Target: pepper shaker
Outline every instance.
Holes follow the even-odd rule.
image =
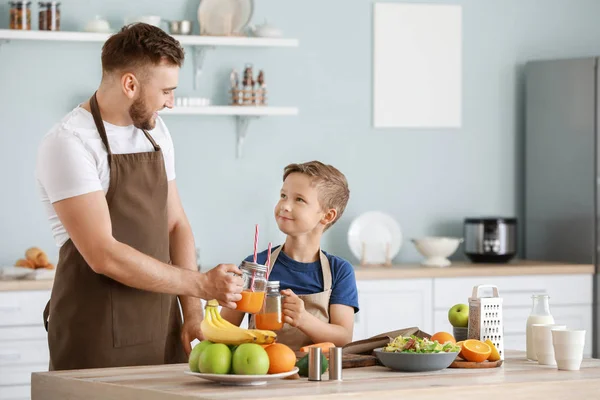
[[[342,362],[343,360],[342,347],[333,347],[329,349],[329,380],[336,381],[342,381]]]
[[[321,381],[321,348],[315,347],[311,347],[309,350],[308,362],[309,366],[308,379],[310,381]]]

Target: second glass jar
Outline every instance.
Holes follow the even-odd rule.
[[[276,331],[283,328],[282,301],[282,296],[280,292],[280,281],[269,281],[267,284],[267,290],[264,304],[259,314],[255,316],[256,327],[259,329]]]
[[[39,10],[39,30],[50,31],[60,31],[60,2],[54,1],[49,2],[38,2]]]

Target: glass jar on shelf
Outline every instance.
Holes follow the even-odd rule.
[[[10,11],[10,19],[9,28],[17,30],[31,30],[31,1],[9,1]]]
[[[39,31],[60,31],[60,2],[54,1],[48,2],[38,2],[39,8]]]

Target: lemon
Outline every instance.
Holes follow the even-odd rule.
[[[487,360],[492,362],[500,360],[500,356],[498,351],[490,339],[486,339],[485,343],[490,346],[491,350],[492,350]]]

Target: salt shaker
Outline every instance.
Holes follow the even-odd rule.
[[[310,347],[309,350],[308,362],[309,366],[308,370],[308,381],[321,381],[321,348],[317,347]]]
[[[342,347],[333,347],[329,349],[329,380],[336,381],[342,381],[342,360],[343,356],[342,351]]]

